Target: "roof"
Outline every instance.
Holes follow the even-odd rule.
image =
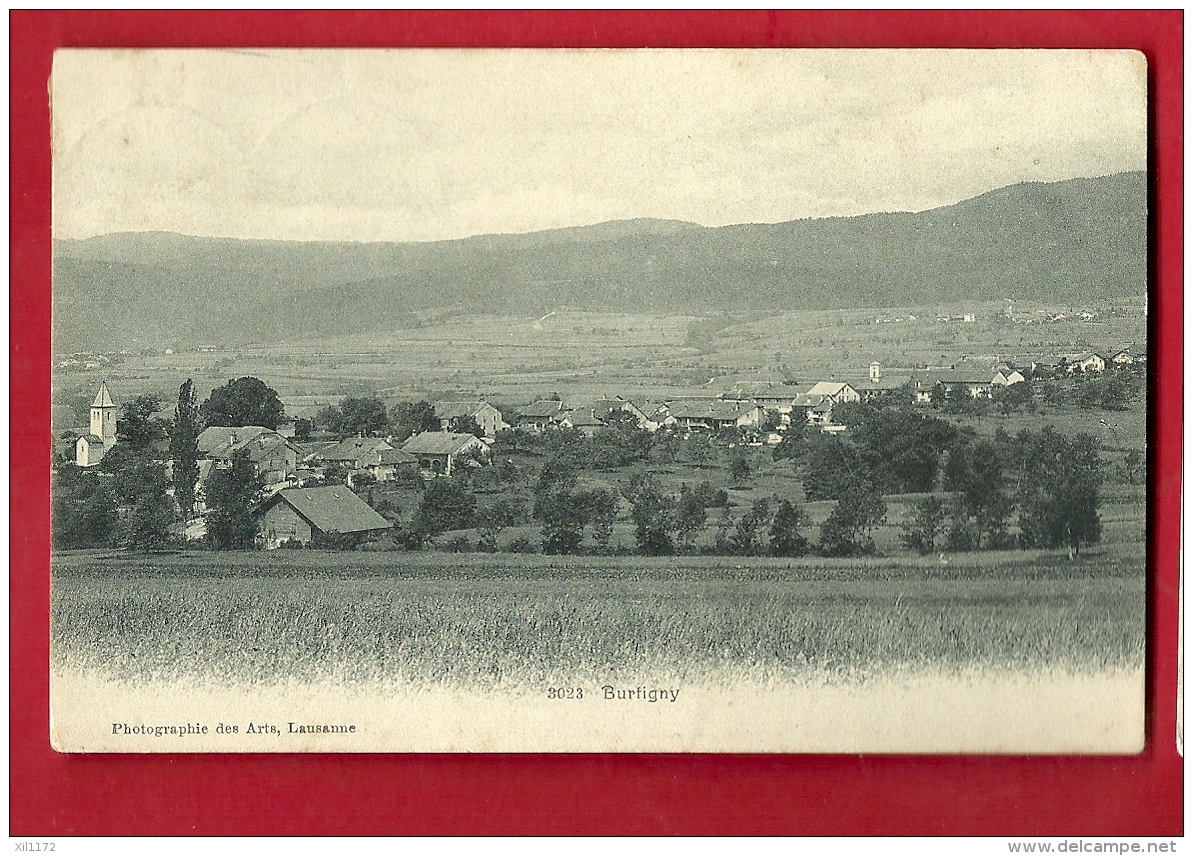
[[[78,437],[75,442],[76,443],[80,440],[86,440],[90,443],[97,443],[102,445],[104,443],[103,438],[93,434],[89,433]]]
[[[358,461],[364,454],[382,449],[393,449],[392,445],[382,438],[373,438],[351,437],[317,453],[320,458],[331,461]]]
[[[605,424],[596,416],[592,408],[578,408],[567,415],[567,422],[574,427],[586,427],[601,426]]]
[[[367,457],[364,461],[367,465],[393,465],[417,463],[417,458],[413,455],[401,449],[386,449],[378,451],[374,454]]]
[[[860,385],[856,388],[859,392],[872,391],[888,391],[902,389],[911,379],[911,375],[905,374],[903,375],[884,375],[879,381],[870,381]]]
[[[813,408],[818,406],[825,401],[825,396],[805,394],[802,394],[795,397],[791,403],[793,408]]]
[[[402,450],[411,454],[456,454],[467,444],[471,441],[484,442],[472,434],[465,434],[446,432],[423,432],[411,438],[402,446]]]
[[[267,428],[259,426],[242,426],[238,427],[218,426],[212,426],[202,431],[197,439],[197,445],[200,453],[207,454],[218,448],[232,445],[241,445],[250,442],[266,432],[276,434]]]
[[[803,388],[795,385],[785,384],[786,385],[775,386],[757,391],[753,396],[756,399],[788,401],[797,397],[803,392]]]
[[[91,406],[96,407],[111,408],[115,406],[106,385],[106,381],[102,381],[100,388]]]
[[[1064,355],[1064,360],[1069,363],[1083,362],[1092,358],[1096,358],[1103,359],[1101,355],[1095,352],[1085,352],[1078,354],[1068,354]]]
[[[208,458],[231,459],[234,454],[244,452],[250,461],[256,463],[267,457],[280,447],[294,448],[286,439],[271,432],[258,435],[254,440],[242,441],[238,437],[236,442],[230,442],[207,453]]]
[[[459,417],[474,416],[485,406],[493,406],[484,401],[476,400],[472,401],[445,401],[435,402],[434,407],[436,415],[440,420],[448,420]]]
[[[562,410],[562,402],[558,400],[552,400],[548,399],[534,402],[520,409],[519,413],[519,417],[525,419],[532,419],[547,418],[558,416]]]
[[[815,384],[811,389],[807,390],[807,395],[820,395],[835,396],[840,394],[846,387],[853,388],[851,385],[843,382],[832,382],[822,381]]]
[[[677,401],[670,405],[669,410],[670,415],[677,419],[708,419],[718,421],[735,421],[744,414],[751,411],[752,407],[741,407],[738,402],[718,399],[691,399]]]
[[[376,531],[390,528],[391,524],[348,488],[344,486],[326,486],[313,488],[293,488],[280,491],[263,508],[270,508],[279,501],[285,502],[315,528],[325,533],[350,533]]]
[[[955,369],[953,370],[933,370],[924,372],[919,378],[920,384],[930,386],[937,383],[950,384],[973,384],[978,385],[991,383],[994,375],[992,371],[982,372],[978,370]]]

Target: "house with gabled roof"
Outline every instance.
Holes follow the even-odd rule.
[[[812,386],[805,394],[809,396],[821,396],[828,399],[833,403],[856,402],[861,401],[861,396],[855,388],[847,382],[821,381]]]
[[[742,427],[756,427],[761,424],[764,418],[763,408],[754,403],[716,398],[707,399],[682,399],[671,403],[667,409],[668,416],[667,423],[684,430],[708,430],[712,431]]]
[[[503,417],[501,411],[488,402],[481,400],[471,401],[439,401],[434,403],[435,414],[440,421],[442,430],[448,431],[454,419],[472,417],[487,437],[495,437],[497,433],[510,427]]]
[[[364,457],[386,450],[392,450],[396,447],[386,439],[371,437],[350,437],[322,450],[318,454],[318,459],[328,463],[335,463],[350,469],[361,468]]]
[[[288,542],[307,544],[323,538],[361,540],[385,533],[392,527],[390,523],[347,487],[337,485],[324,487],[284,489],[272,495],[256,513],[260,541],[270,550]]]
[[[276,485],[290,480],[296,471],[299,453],[297,447],[273,430],[259,426],[243,426],[239,427],[213,426],[202,431],[197,441],[198,450],[203,457],[219,466],[229,465],[236,454],[245,454],[252,463],[257,473],[268,485]]]
[[[564,427],[575,428],[589,435],[607,424],[613,413],[628,413],[633,417],[639,428],[653,430],[658,427],[658,423],[651,420],[634,402],[620,397],[599,399],[574,408],[559,423]]]
[[[1096,352],[1082,352],[1084,353],[1068,354],[1064,355],[1062,363],[1067,373],[1073,373],[1079,370],[1083,372],[1100,372],[1106,369],[1106,359]]]
[[[523,407],[511,419],[513,426],[539,433],[554,427],[559,427],[566,415],[566,411],[562,401],[555,399],[541,399]]]
[[[490,446],[485,440],[474,435],[448,432],[423,432],[409,439],[402,447],[402,451],[415,457],[418,461],[420,469],[437,474],[450,476],[462,458],[476,456],[487,460],[490,455]]]

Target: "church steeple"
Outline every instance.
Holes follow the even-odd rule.
[[[116,406],[109,392],[105,382],[101,382],[101,386],[92,404],[90,414],[90,434],[102,438],[105,449],[115,444],[117,431]]]

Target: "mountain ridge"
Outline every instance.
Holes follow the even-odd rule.
[[[770,223],[705,226],[684,221],[637,218],[521,234],[487,235],[433,242],[292,242],[263,239],[203,238],[164,232],[120,233],[54,242],[55,334],[58,343],[81,350],[94,348],[100,338],[141,348],[212,338],[212,315],[221,318],[220,342],[239,343],[405,326],[412,311],[454,305],[471,311],[539,314],[561,305],[604,310],[694,313],[729,308],[768,310],[891,306],[1028,296],[1071,302],[1089,294],[1139,294],[1146,288],[1147,190],[1145,173],[1124,174],[1051,183],[1034,182],[998,188],[951,205],[919,212],[891,212]]]

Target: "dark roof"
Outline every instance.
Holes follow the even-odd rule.
[[[384,530],[392,525],[344,485],[311,488],[300,488],[281,490],[264,508],[272,507],[278,501],[285,502],[317,529],[325,533],[351,533]]]
[[[424,432],[409,439],[401,448],[406,452],[412,454],[456,454],[468,441],[479,440],[474,435],[446,432]]]
[[[519,418],[528,419],[536,419],[556,417],[560,415],[562,408],[562,402],[557,400],[551,400],[547,399],[534,402],[521,408],[519,412]]]
[[[744,414],[753,410],[752,406],[740,407],[737,401],[715,399],[690,399],[674,402],[669,406],[669,415],[677,419],[701,419],[719,421],[735,421]]]
[[[267,457],[280,447],[287,447],[294,448],[285,439],[277,435],[261,434],[253,442],[230,444],[214,449],[207,454],[209,458],[225,460],[231,460],[234,455],[241,452],[245,453],[250,461],[256,463]]]
[[[983,372],[976,370],[934,370],[925,372],[917,378],[922,386],[926,385],[931,386],[937,383],[948,384],[991,384],[994,375],[992,371]]]
[[[753,397],[757,399],[783,401],[790,401],[803,393],[805,388],[801,386],[791,385],[782,385],[760,390],[754,393]]]
[[[437,417],[442,421],[458,417],[475,416],[481,409],[487,405],[491,407],[486,401],[480,400],[470,401],[440,401],[434,403],[434,409]]]
[[[402,464],[417,463],[417,458],[413,455],[401,449],[386,449],[375,454],[376,465],[395,465]],[[374,460],[371,456],[366,462],[370,465],[374,465]]]
[[[238,427],[212,426],[202,431],[197,439],[197,445],[200,453],[207,454],[222,447],[241,446],[256,439],[264,433],[277,434],[269,429],[261,426],[242,426]]]
[[[871,381],[859,382],[855,389],[860,393],[864,393],[867,391],[891,391],[900,389],[905,386],[911,379],[911,375],[907,374],[903,375],[884,375],[879,381]]]
[[[329,448],[322,450],[319,454],[320,458],[330,461],[357,461],[365,454],[375,451],[379,448],[392,448],[391,444],[380,438],[371,438],[353,437],[344,440]]]

